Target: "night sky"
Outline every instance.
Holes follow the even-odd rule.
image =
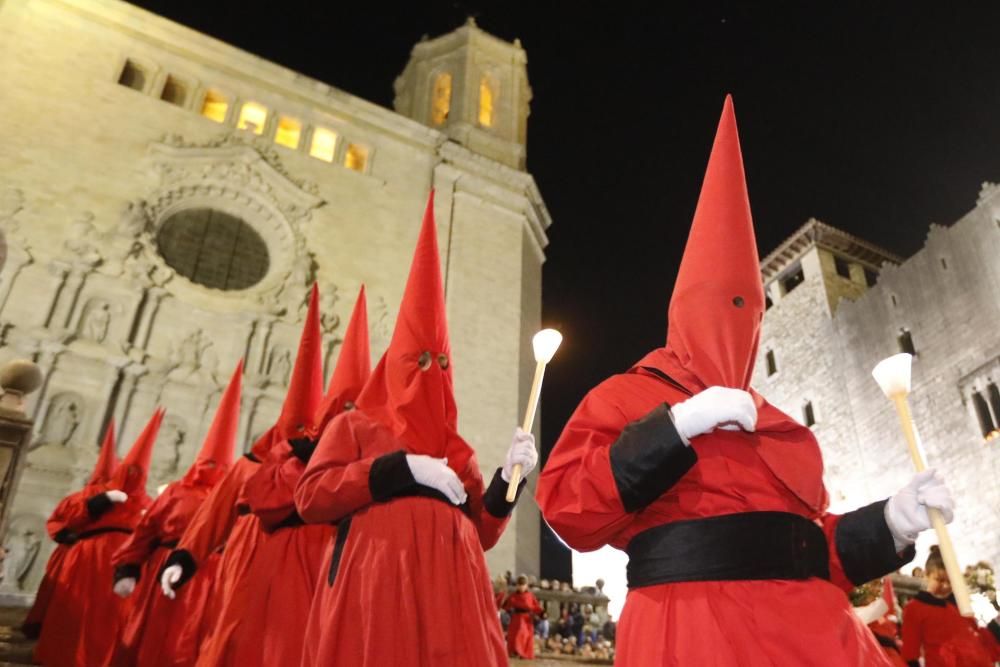
[[[667,305],[725,94],[733,93],[761,256],[765,255],[812,216],[906,256],[920,249],[930,222],[949,224],[973,207],[981,182],[1000,178],[1000,3],[919,11],[910,3],[785,3],[691,2],[675,8],[672,3],[418,2],[402,9],[388,3],[247,2],[158,0],[135,3],[159,14],[391,109],[393,83],[421,35],[438,36],[459,26],[472,14],[483,29],[507,40],[520,38],[529,57],[528,72],[534,95],[529,123],[528,162],[553,218],[544,274],[544,323],[562,329],[567,340],[547,374],[543,402],[543,450],[551,446],[579,399],[603,378],[620,371],[665,339]]]

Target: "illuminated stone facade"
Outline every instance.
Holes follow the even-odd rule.
[[[913,470],[895,411],[869,374],[879,360],[901,351],[915,351],[911,405],[931,465],[942,470],[959,504],[951,533],[964,565],[985,559],[1000,565],[1000,439],[991,433],[1000,425],[1000,394],[994,400],[1000,378],[1000,188],[986,184],[974,209],[948,228],[932,224],[924,248],[905,260],[817,221],[809,222],[761,263],[771,307],[765,315],[760,353],[753,380],[755,388],[789,415],[811,425],[824,452],[827,485],[834,511],[850,509],[890,495],[910,480]],[[918,541],[920,563],[936,538],[931,530]]]
[[[373,355],[380,355],[388,342],[428,191],[434,187],[451,330],[461,429],[488,475],[501,463],[529,389],[533,364],[530,339],[541,319],[541,273],[549,216],[533,179],[524,169],[528,89],[524,50],[469,25],[418,45],[396,85],[398,111],[388,110],[121,2],[102,0],[7,0],[0,3],[0,76],[4,84],[0,154],[0,227],[8,239],[7,263],[0,276],[0,359],[31,357],[45,373],[45,384],[30,403],[38,430],[14,508],[11,546],[25,575],[7,580],[6,589],[33,591],[52,543],[44,537],[44,521],[60,497],[82,485],[94,462],[102,427],[114,416],[125,449],[158,404],[168,411],[156,449],[150,489],[183,473],[196,452],[228,375],[241,356],[247,361],[240,446],[271,425],[283,397],[310,283],[320,283],[328,376],[359,285],[368,287]],[[523,503],[501,543],[487,555],[492,570],[538,571],[538,514],[531,503]],[[432,76],[454,65],[447,120],[431,128]],[[482,76],[492,85],[488,126],[478,123]]]

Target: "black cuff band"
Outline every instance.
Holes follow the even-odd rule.
[[[116,583],[122,579],[127,578],[134,578],[138,584],[139,579],[140,581],[141,568],[138,564],[124,564],[115,568],[114,575],[114,582]]]
[[[697,462],[697,456],[693,449],[685,444],[676,429],[668,405],[662,404],[642,418],[628,424],[617,439],[611,446],[609,454],[612,472],[624,509],[630,513],[646,507],[678,482],[681,478]]]
[[[243,455],[244,457],[252,462],[256,463],[260,463],[261,462],[259,458],[252,452],[248,452]]]
[[[999,644],[1000,642],[1000,623],[995,619],[988,623],[986,627],[989,631],[994,637]]]
[[[920,667],[920,663],[919,660],[913,660],[907,662],[907,667]]]
[[[111,509],[114,503],[108,497],[106,493],[100,493],[89,498],[86,502],[87,512],[92,519],[98,518]]]
[[[503,480],[502,470],[498,468],[483,496],[483,506],[488,513],[497,518],[505,518],[510,516],[526,484],[526,480],[523,476],[518,485],[515,500],[511,502],[507,502],[506,498],[509,482]]]
[[[884,511],[887,500],[876,502],[843,515],[836,526],[834,537],[836,549],[846,576],[854,585],[858,586],[896,570],[914,558],[915,554],[915,545],[908,545],[901,555],[897,553],[894,541],[885,519]]]
[[[297,438],[289,441],[289,445],[293,455],[304,463],[308,463],[312,455],[316,448],[318,441],[307,438]]]
[[[59,544],[70,545],[75,544],[78,540],[78,535],[74,532],[67,528],[60,529],[53,538],[55,542]]]
[[[382,502],[402,494],[407,490],[415,486],[416,482],[408,466],[404,449],[377,458],[370,469],[368,482],[370,493],[375,501]]]
[[[171,552],[157,576],[161,581],[163,572],[169,567],[173,565],[180,565],[182,569],[180,579],[171,586],[175,591],[180,589],[195,573],[197,569],[197,565],[192,555],[187,550],[179,549]]]

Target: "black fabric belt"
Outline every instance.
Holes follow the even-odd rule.
[[[626,568],[629,588],[690,581],[707,581],[830,578],[828,546],[824,533],[816,524],[798,515],[780,512],[751,512],[673,522],[646,530],[633,537],[626,549],[630,559]]]
[[[522,609],[514,609],[510,612],[516,614],[530,614],[531,612],[530,610]]]
[[[272,531],[273,532],[286,528],[291,528],[305,525],[305,523],[297,511],[291,514],[273,528]]]
[[[237,516],[244,516],[251,513],[251,508],[247,505],[242,504],[237,506]]]
[[[466,501],[460,505],[455,505],[446,495],[435,489],[419,484],[415,484],[397,494],[393,499],[408,497],[422,497],[429,498],[441,501],[454,508],[460,509],[465,514],[471,517],[471,511]]]
[[[122,527],[110,527],[105,527],[97,528],[79,533],[77,537],[81,540],[96,536],[102,534],[116,532],[126,534],[130,534],[133,532],[131,529]]]
[[[873,632],[875,638],[879,644],[883,647],[892,649],[898,652],[898,647],[896,643],[892,638],[881,635]]]
[[[156,541],[153,548],[164,548],[173,549],[178,545],[179,541],[178,539],[173,539],[175,540]]]

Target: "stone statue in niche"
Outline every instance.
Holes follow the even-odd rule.
[[[217,364],[217,358],[214,352],[212,343],[199,328],[171,348],[169,358],[172,369],[168,377],[174,380],[183,380],[198,372],[203,370],[209,374],[214,374]]]
[[[87,304],[80,324],[79,333],[82,338],[98,343],[103,343],[107,336],[111,320],[111,311],[110,304],[102,299],[92,299]]]
[[[321,288],[320,297],[320,310],[321,326],[324,333],[331,333],[340,325],[340,317],[335,311],[336,305],[339,300],[338,289],[334,284],[331,283]]]
[[[69,225],[69,238],[64,242],[64,246],[84,264],[97,265],[102,261],[102,255],[96,243],[98,239],[97,231],[93,223],[94,215],[89,212],[83,212]]]
[[[3,562],[2,577],[3,587],[10,590],[24,590],[26,580],[38,557],[42,542],[41,538],[34,528],[28,525],[12,530],[4,547],[6,553]]]
[[[40,437],[32,449],[44,444],[49,445],[54,444],[64,446],[69,445],[73,439],[82,420],[83,414],[82,401],[80,397],[70,392],[64,392],[53,397],[46,415]]]
[[[283,386],[286,385],[289,379],[292,366],[292,359],[290,350],[286,348],[274,347],[270,353],[267,374],[269,383]]]
[[[188,438],[188,427],[182,419],[169,415],[165,417],[153,451],[151,469],[152,477],[159,480],[172,479],[178,474],[179,464],[182,449]]]

